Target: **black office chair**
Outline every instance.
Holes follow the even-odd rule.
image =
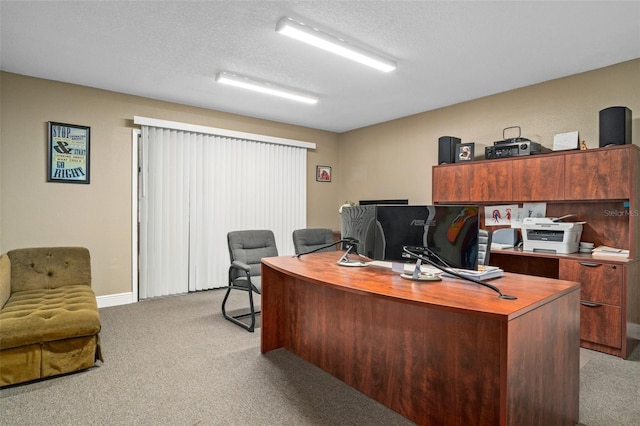
[[[484,229],[480,229],[478,235],[478,265],[489,265],[490,252],[492,239],[492,232]]]
[[[336,241],[332,230],[323,228],[309,228],[305,229],[293,230],[293,239],[295,254],[306,253]],[[336,246],[334,245],[317,251],[319,252],[328,251],[336,251]]]
[[[256,311],[254,306],[253,293],[261,294],[261,260],[265,257],[274,257],[278,255],[274,234],[269,230],[249,230],[245,231],[232,231],[227,234],[229,252],[231,263],[229,270],[229,281],[228,288],[222,303],[222,313],[225,318],[251,332],[255,330],[256,316],[261,311]],[[226,311],[226,304],[232,289],[249,292],[249,312],[233,315],[229,315]],[[252,318],[248,324],[240,319],[247,317]]]

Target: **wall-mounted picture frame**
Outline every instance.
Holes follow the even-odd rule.
[[[52,182],[90,184],[90,127],[56,122],[48,122],[47,157],[47,182]]]
[[[456,144],[455,155],[455,163],[473,161],[474,157],[474,151],[475,143],[471,142],[469,143],[460,143]]]
[[[331,182],[331,167],[329,166],[325,166],[317,165],[316,168],[316,181],[321,182]]]

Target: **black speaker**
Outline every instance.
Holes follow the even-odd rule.
[[[451,164],[455,162],[455,149],[456,143],[461,143],[461,139],[451,136],[441,136],[438,140],[438,164]]]
[[[631,109],[621,106],[615,106],[604,109],[599,112],[599,146],[604,147],[610,145],[622,145],[631,143]]]

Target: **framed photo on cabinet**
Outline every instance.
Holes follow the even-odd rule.
[[[471,142],[472,143],[460,143],[456,144],[455,155],[455,163],[473,161],[474,157],[474,148],[475,144]]]
[[[82,184],[89,184],[90,180],[90,127],[54,122],[48,122],[47,157],[47,182],[77,183]]]

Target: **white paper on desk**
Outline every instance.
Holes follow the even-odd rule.
[[[554,135],[553,146],[553,151],[569,150],[578,149],[578,131],[563,133]]]

